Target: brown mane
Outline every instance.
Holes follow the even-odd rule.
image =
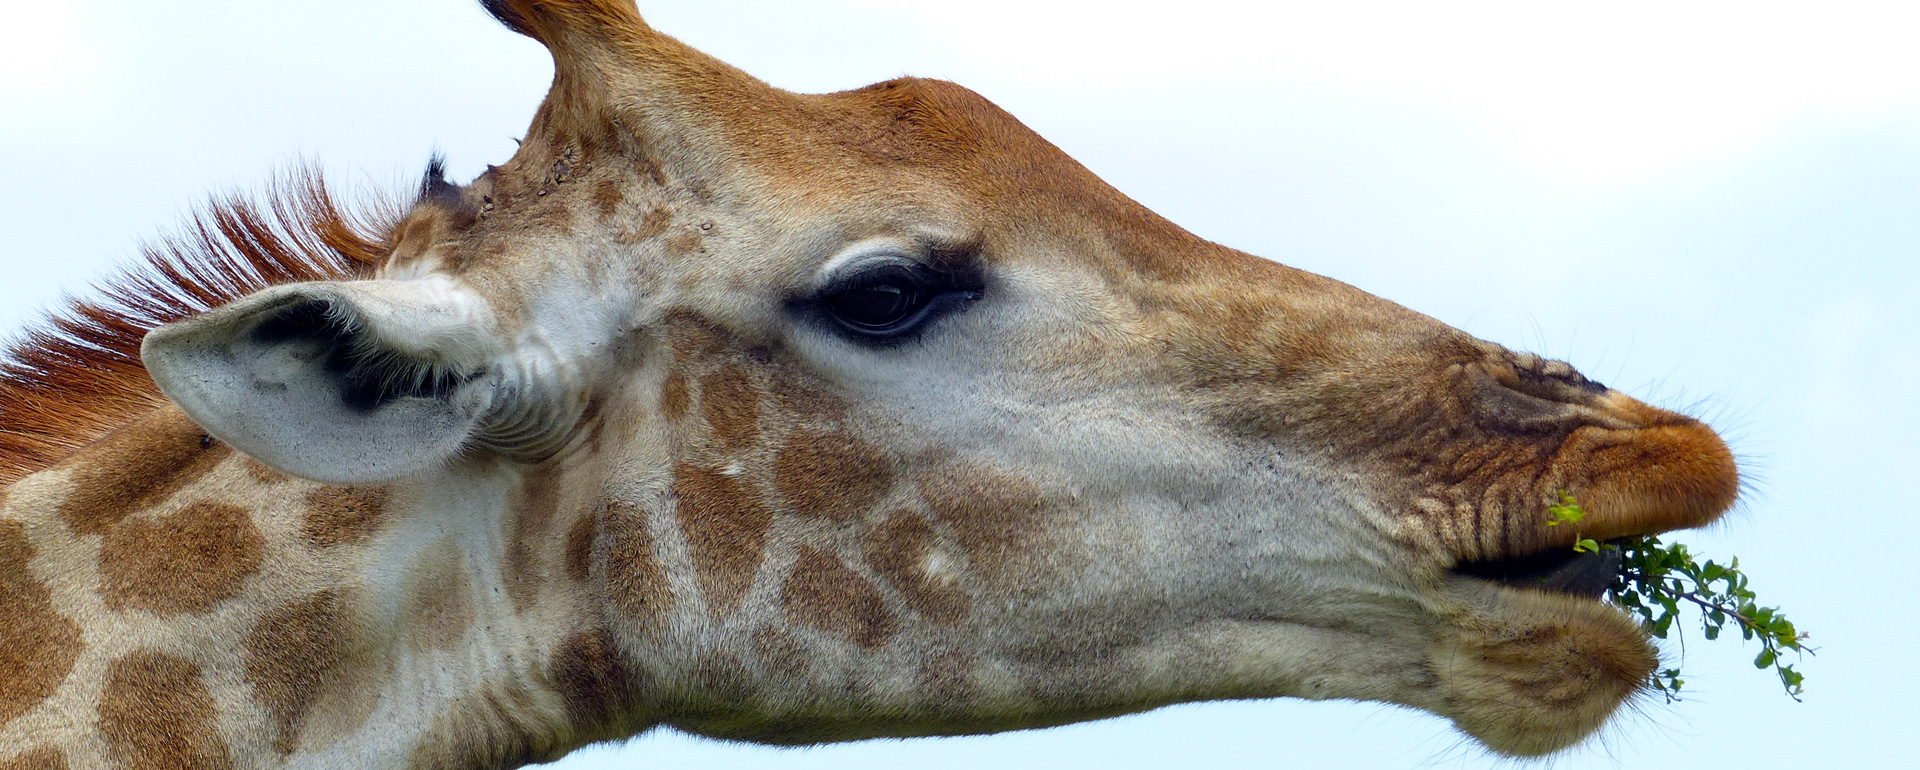
[[[166,401],[147,374],[138,354],[143,337],[153,327],[191,316],[279,283],[366,278],[390,250],[389,239],[400,212],[391,205],[371,205],[364,211],[347,211],[338,206],[318,171],[296,170],[269,187],[263,201],[238,195],[216,200],[195,215],[183,232],[142,247],[144,260],[97,285],[88,298],[68,298],[61,309],[14,336],[0,353],[0,485],[46,467]]]

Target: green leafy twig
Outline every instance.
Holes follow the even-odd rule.
[[[1654,535],[1625,538],[1600,543],[1576,536],[1575,551],[1618,550],[1622,556],[1621,568],[1606,593],[1611,601],[1639,617],[1652,636],[1667,639],[1683,605],[1691,605],[1700,615],[1705,639],[1716,640],[1730,622],[1740,631],[1744,640],[1758,640],[1763,648],[1753,661],[1757,669],[1774,669],[1788,696],[1799,702],[1803,689],[1803,675],[1781,659],[1784,650],[1807,655],[1815,651],[1804,644],[1809,635],[1800,631],[1775,607],[1759,606],[1736,557],[1727,564],[1698,562],[1683,543],[1664,543]],[[1562,490],[1558,503],[1548,507],[1548,526],[1575,525],[1587,515],[1572,496]],[[1650,683],[1670,701],[1677,700],[1684,682],[1678,669],[1656,671]]]

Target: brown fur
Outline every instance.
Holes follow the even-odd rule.
[[[595,2],[591,0],[482,0],[482,4],[499,21],[515,31],[557,48],[567,43],[561,32],[570,28],[610,26],[627,29],[646,29],[644,24],[630,5]]]
[[[302,520],[302,536],[310,546],[323,549],[339,546],[365,544],[385,524],[391,492],[385,487],[328,485],[314,489],[306,496],[306,510]]]
[[[1619,701],[1640,688],[1660,661],[1639,625],[1622,613],[1583,613],[1579,598],[1546,592],[1518,592],[1512,600],[1534,606],[1526,624],[1492,628],[1469,628],[1437,653],[1429,667],[1451,673],[1441,680],[1441,693],[1455,706],[1453,720],[1457,726],[1483,740],[1527,755],[1554,749],[1556,731],[1571,728],[1585,733],[1605,721]]]
[[[551,761],[550,748],[529,736],[517,717],[530,710],[534,696],[524,687],[517,685],[490,686],[456,699],[448,709],[437,717],[425,736],[408,755],[407,767],[411,770],[469,770],[473,768],[517,768],[529,763]]]
[[[414,560],[406,576],[398,623],[410,648],[418,651],[451,649],[473,624],[476,615],[470,574],[464,554],[450,535],[430,546]]]
[[[0,434],[0,483],[9,483],[44,467],[166,402],[148,377],[137,353],[146,331],[284,282],[366,278],[387,251],[387,235],[396,216],[390,208],[356,212],[341,209],[316,172],[300,171],[271,188],[263,204],[235,197],[214,203],[198,215],[183,234],[145,249],[146,265],[131,269],[97,287],[95,300],[74,300],[39,327],[25,331],[0,354],[0,414],[8,428]]]
[[[299,729],[299,744],[302,749],[317,749],[357,737],[382,701],[392,680],[396,659],[389,650],[361,644],[353,648],[326,678],[323,686],[314,696]]]
[[[277,484],[288,480],[292,477],[257,460],[249,457],[242,462],[250,478],[262,484]]]
[[[810,376],[792,367],[779,367],[774,370],[772,393],[781,411],[804,423],[809,422],[817,424],[841,420],[846,415],[847,405],[844,400],[819,386]]]
[[[209,611],[237,594],[245,580],[259,570],[267,542],[246,510],[233,505],[202,501],[160,518],[134,518],[109,529],[101,549],[102,590],[108,607],[117,610],[141,609],[159,615]]]
[[[937,520],[944,523],[958,538],[972,565],[986,576],[1005,577],[1026,551],[1039,545],[1034,539],[1045,531],[1040,518],[1048,508],[1040,489],[1027,479],[983,466],[948,467],[921,479],[921,494]]]
[[[652,239],[665,232],[671,222],[672,214],[664,209],[655,208],[650,210],[643,218],[639,227],[633,231],[633,236],[636,241]]]
[[[746,370],[737,364],[729,364],[701,379],[701,412],[710,429],[713,440],[720,451],[730,453],[737,452],[750,446],[759,437],[759,394]]]
[[[173,494],[212,471],[232,450],[213,441],[177,407],[170,406],[153,410],[101,439],[74,470],[74,490],[60,505],[59,514],[78,535],[99,534],[134,512],[162,503]]]
[[[0,726],[17,718],[50,696],[67,676],[83,648],[79,624],[55,611],[48,588],[34,577],[29,565],[35,553],[21,522],[0,520],[0,617],[7,621],[0,624]]]
[[[676,312],[665,319],[675,362],[684,365],[728,356],[734,339],[731,333],[704,318]]]
[[[661,408],[664,415],[670,419],[678,421],[686,417],[691,401],[686,378],[676,369],[667,375],[663,388],[661,400]]]
[[[593,197],[594,203],[602,219],[607,219],[613,215],[625,198],[624,193],[619,184],[614,180],[609,178],[600,180],[597,185]]]
[[[53,748],[42,746],[8,759],[0,759],[0,770],[68,770],[69,766],[66,755]]]
[[[670,256],[686,258],[700,253],[705,249],[700,236],[690,232],[680,232],[666,239],[666,251]]]
[[[561,642],[554,653],[550,673],[565,705],[569,720],[576,725],[596,725],[601,724],[630,709],[636,700],[633,669],[619,646],[608,632],[601,630],[571,634]]]
[[[581,516],[568,530],[564,555],[564,568],[569,579],[578,582],[586,581],[591,577],[593,549],[599,533],[598,513]]]
[[[876,447],[850,434],[802,429],[790,436],[775,461],[775,477],[779,491],[796,513],[839,520],[854,520],[864,515],[890,491],[894,476],[891,460]]]
[[[760,500],[743,489],[738,481],[714,471],[683,463],[676,468],[674,483],[678,517],[691,548],[701,587],[711,611],[717,615],[731,610],[744,596],[761,561],[766,533],[771,523],[771,510]]]
[[[541,467],[530,470],[524,477],[512,500],[507,534],[505,562],[503,569],[507,592],[516,610],[526,610],[540,587],[545,573],[540,551],[560,504],[562,473],[557,467]]]
[[[256,697],[266,707],[275,730],[272,745],[285,756],[300,744],[300,730],[323,688],[352,650],[356,623],[346,599],[340,593],[329,590],[267,613],[245,640],[247,682],[252,686]]]
[[[227,770],[234,765],[214,723],[215,704],[204,682],[200,666],[190,661],[154,652],[143,651],[130,654],[110,664],[100,707],[100,732],[117,766],[129,770]]]
[[[629,504],[613,500],[607,508],[603,525],[607,534],[607,587],[615,607],[641,629],[654,630],[664,615],[669,598],[665,573],[653,550],[653,540],[639,511]]]
[[[923,663],[917,677],[918,690],[926,702],[951,707],[966,702],[976,694],[971,672],[971,660],[966,654],[953,651],[943,651],[929,656]]]
[[[397,264],[409,262],[425,255],[439,239],[439,231],[444,219],[432,208],[422,208],[408,213],[396,229],[393,239],[393,249],[389,259]]]
[[[789,631],[776,626],[763,626],[755,631],[752,639],[755,650],[764,664],[777,671],[790,674],[804,673],[811,667],[804,647]]]
[[[862,537],[863,549],[869,565],[900,593],[910,608],[937,624],[949,625],[961,622],[968,616],[970,598],[958,585],[937,580],[926,573],[924,566],[934,544],[935,532],[919,515],[909,511],[896,511],[879,526],[869,530]]]
[[[783,605],[790,618],[824,633],[844,638],[866,648],[885,646],[897,630],[897,623],[887,610],[881,596],[872,584],[849,569],[831,553],[807,546],[801,546],[793,569],[783,588]]]
[[[698,700],[710,699],[721,704],[748,702],[754,697],[755,691],[745,672],[745,666],[740,658],[728,652],[713,651],[701,654],[690,672],[697,693],[694,697]]]

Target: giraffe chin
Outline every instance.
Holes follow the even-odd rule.
[[[1509,588],[1471,578],[1459,579],[1478,584],[1478,611],[1456,622],[1451,633],[1431,651],[1428,666],[1438,679],[1439,713],[1494,752],[1512,756],[1542,756],[1576,745],[1596,731],[1624,703],[1642,690],[1658,663],[1658,652],[1638,623],[1610,605],[1587,597],[1549,591]]]

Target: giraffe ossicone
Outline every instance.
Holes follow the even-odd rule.
[[[280,188],[265,206],[229,202],[204,216],[197,243],[154,254],[153,266],[14,345],[0,364],[0,737],[0,767],[509,768],[667,724],[710,736],[786,744],[1033,728],[1209,699],[1289,696],[1387,701],[1436,713],[1499,753],[1536,756],[1579,743],[1643,687],[1658,657],[1640,627],[1596,597],[1511,585],[1459,567],[1516,558],[1578,572],[1574,543],[1708,524],[1732,506],[1740,482],[1732,454],[1708,426],[1589,381],[1564,364],[1506,350],[1358,289],[1201,240],[1128,199],[980,96],[951,83],[905,78],[835,95],[777,90],[650,28],[627,0],[484,0],[494,17],[552,51],[556,78],[514,158],[461,186],[433,163],[411,208],[383,221],[345,213],[314,178]],[[1564,489],[1590,511],[1578,532],[1549,526],[1543,506]]]

